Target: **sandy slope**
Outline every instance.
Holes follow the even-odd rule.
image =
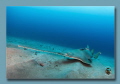
[[[7,69],[7,78],[10,79],[39,79],[44,78],[49,79],[56,79],[73,78],[71,79],[80,78],[84,79],[87,78],[99,78],[97,79],[104,78],[114,78],[114,69],[112,64],[109,63],[113,61],[110,61],[110,60],[106,62],[107,58],[104,58],[104,60],[94,60],[91,66],[87,66],[77,61],[67,60],[65,57],[53,55],[54,54],[40,53],[36,55],[34,54],[36,53],[26,50],[22,50],[14,48],[7,48],[7,55],[6,60],[7,58],[7,65],[6,63]],[[105,68],[108,66],[110,66],[112,70],[112,73],[109,77],[106,73],[105,75]],[[101,63],[101,61],[103,62],[105,63]],[[40,65],[41,64],[43,65]]]
[[[29,50],[25,50],[17,47],[17,45],[21,43],[21,45],[25,45],[24,40],[17,39],[13,38],[10,39],[8,42],[7,40],[6,60],[6,64],[7,74],[6,74],[8,79],[114,79],[115,77],[114,64],[114,60],[111,58],[104,56],[101,55],[97,60],[94,60],[91,66],[86,65],[81,63],[81,62],[74,60],[69,60],[66,58],[62,56],[53,54],[46,53],[42,52],[35,54],[36,51]],[[61,52],[64,50],[68,50],[65,48],[63,48],[59,46],[55,46],[53,47],[57,49],[53,51]],[[34,47],[35,43],[37,45],[39,44],[36,42],[26,41],[26,44],[27,46],[30,45],[30,47]],[[109,75],[108,76],[105,72],[105,69],[108,67],[110,67],[112,71],[113,72]],[[15,40],[10,42],[11,41],[10,40],[14,40],[13,39]],[[46,47],[48,46],[43,46]],[[50,47],[50,44],[49,45]]]

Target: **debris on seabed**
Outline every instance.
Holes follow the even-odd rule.
[[[39,63],[41,64],[39,65],[43,67],[45,65],[43,63]]]

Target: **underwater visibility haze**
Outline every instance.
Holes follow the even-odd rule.
[[[111,78],[115,78],[114,56],[115,30],[115,10],[114,6],[7,6],[6,9],[6,13],[7,43],[7,59],[7,78],[14,79],[18,78],[22,79],[22,78],[26,79],[37,78],[39,79],[44,78],[80,78],[86,79],[87,78],[96,78],[94,79],[106,78],[110,79]],[[68,60],[64,58],[65,57],[66,57],[79,60],[81,62],[85,64],[83,64],[74,62],[76,61],[74,60]],[[86,66],[85,63],[87,64],[91,63],[91,66]],[[60,56],[65,56],[63,58]],[[15,70],[15,73],[12,72]],[[96,53],[98,54],[94,54],[94,52]],[[11,77],[11,73],[13,74]],[[95,60],[93,58],[94,56]],[[72,49],[73,51],[70,50]]]
[[[75,48],[73,49],[83,48],[87,45],[88,45],[98,51],[100,51],[103,53],[101,54],[106,54],[112,56],[114,56],[114,7],[98,7],[90,7],[68,6],[55,6],[49,7],[51,6],[32,7],[22,6],[24,7],[18,6],[11,6],[13,7],[8,6],[7,9],[7,35],[10,36],[20,37],[32,39],[37,40],[47,41],[48,42],[60,45]]]

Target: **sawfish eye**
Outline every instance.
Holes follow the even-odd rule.
[[[89,48],[84,48],[87,50],[89,50]]]
[[[79,49],[82,50],[86,50],[84,49]]]

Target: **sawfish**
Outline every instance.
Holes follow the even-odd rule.
[[[99,52],[95,54],[94,55],[94,50],[92,49],[91,51],[88,45],[87,46],[86,48],[78,49],[71,50],[67,52],[63,53],[55,52],[47,51],[38,49],[27,47],[19,45],[17,46],[25,49],[29,49],[37,51],[50,53],[63,56],[69,58],[67,59],[72,59],[77,60],[85,64],[89,64],[90,65],[91,64],[93,59],[97,59],[98,57],[101,53],[102,52]]]

